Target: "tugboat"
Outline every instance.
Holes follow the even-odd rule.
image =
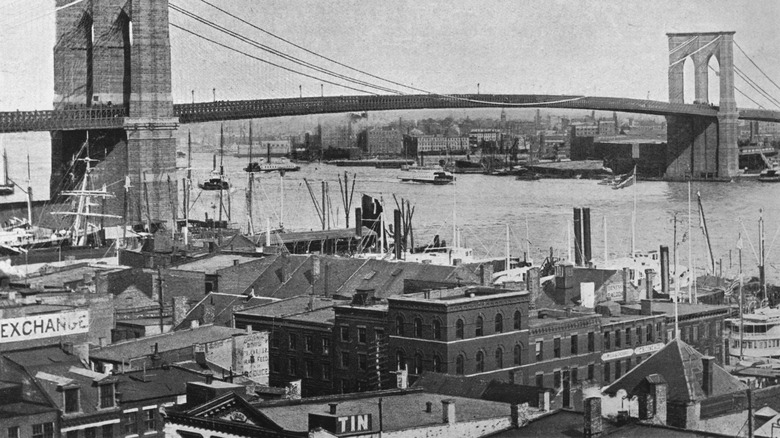
[[[228,190],[230,187],[229,182],[223,179],[221,174],[220,176],[208,179],[208,180],[203,182],[199,184],[199,188],[203,190]]]
[[[198,185],[202,190],[208,190],[212,191],[217,190],[228,190],[230,186],[229,182],[224,177],[224,169],[222,163],[224,139],[223,128],[221,126],[220,141],[220,164],[219,171],[217,174],[216,165],[216,156],[213,156],[213,164],[212,177]]]

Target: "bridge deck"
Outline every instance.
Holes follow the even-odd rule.
[[[534,108],[538,107],[611,111],[659,115],[683,115],[701,117],[717,117],[717,106],[693,104],[679,104],[649,100],[569,95],[481,95],[399,95],[377,96],[345,96],[227,101],[174,105],[174,112],[182,124],[215,121],[331,113],[394,110],[465,108]],[[0,132],[45,131],[99,129],[120,129],[124,127],[125,110],[120,107],[95,107],[63,110],[0,112]],[[739,115],[740,119],[780,122],[780,111],[742,109]]]

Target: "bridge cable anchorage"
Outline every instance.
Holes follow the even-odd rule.
[[[780,101],[773,97],[770,93],[765,90],[755,81],[740,69],[734,65],[736,74],[741,78],[747,82],[752,88],[759,92],[762,96],[768,100],[773,104],[779,108],[780,108]]]
[[[268,46],[234,31],[226,28],[212,21],[199,16],[180,7],[169,2],[169,7],[173,10],[189,17],[199,22],[262,50],[294,63],[314,70],[323,73],[360,85],[395,94],[406,94],[400,91],[377,85],[339,73],[311,63]]]
[[[324,79],[286,67],[247,53],[216,41],[187,29],[172,22],[169,25],[195,36],[227,49],[259,61],[287,71],[326,83],[366,94],[370,94],[380,96],[378,93],[359,89],[347,85],[341,84]]]
[[[720,41],[722,37],[718,35],[718,37],[701,47],[695,51],[680,59],[674,62],[668,66],[670,68],[684,61],[695,54],[703,50],[709,46],[715,43]]]
[[[748,60],[776,87],[780,90],[780,86],[776,83],[753,61],[735,40],[734,43],[737,47]]]

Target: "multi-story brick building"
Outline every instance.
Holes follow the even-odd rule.
[[[394,129],[368,129],[359,133],[357,139],[358,147],[366,153],[372,156],[383,155],[396,155],[402,153],[403,141],[402,133]]]

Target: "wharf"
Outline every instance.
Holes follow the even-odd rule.
[[[539,174],[543,177],[554,178],[577,178],[598,179],[611,173],[605,169],[601,160],[585,160],[581,161],[567,161],[544,163],[538,163],[526,165],[528,169]]]
[[[327,164],[334,164],[339,167],[364,167],[387,168],[393,168],[400,169],[402,166],[414,164],[415,160],[405,159],[371,159],[367,160],[337,160],[331,161]]]

